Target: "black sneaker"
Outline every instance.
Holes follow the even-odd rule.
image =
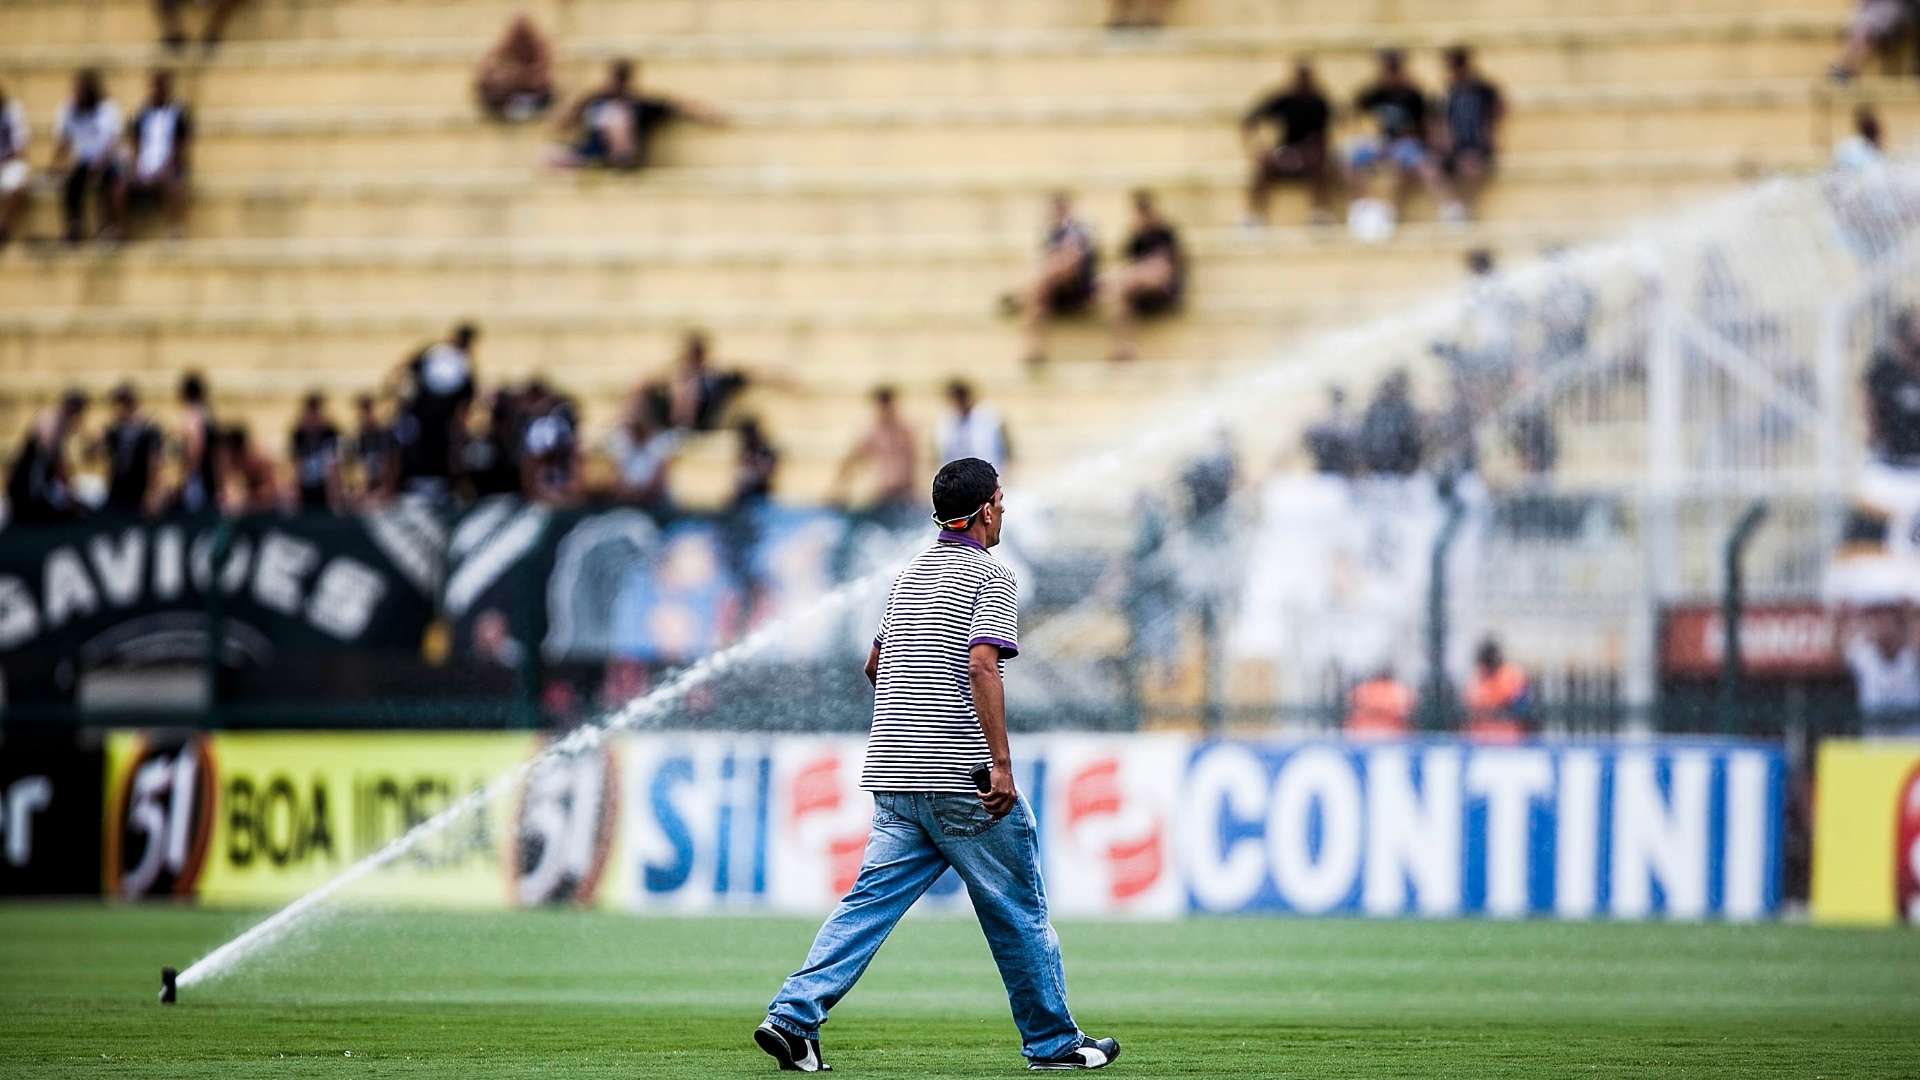
[[[1115,1038],[1097,1039],[1082,1035],[1079,1047],[1061,1056],[1050,1058],[1030,1058],[1027,1067],[1031,1070],[1069,1070],[1102,1068],[1116,1060],[1120,1053],[1120,1045]]]
[[[759,1047],[777,1060],[782,1071],[821,1072],[833,1069],[821,1060],[818,1041],[797,1036],[777,1027],[769,1021],[755,1029],[754,1040]]]

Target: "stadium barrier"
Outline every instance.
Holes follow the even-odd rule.
[[[1036,819],[1053,910],[1063,916],[1168,918],[1190,913],[1757,919],[1779,911],[1786,763],[1773,745],[1732,740],[1536,743],[1490,746],[1440,739],[1371,744],[1200,740],[1181,735],[1058,734],[1015,739],[1016,779]],[[354,901],[447,907],[583,904],[637,912],[827,911],[854,879],[867,835],[871,800],[857,787],[864,742],[844,735],[628,734],[575,757],[541,756],[514,792],[441,832],[349,893]],[[106,890],[119,898],[173,894],[215,905],[257,906],[291,900],[535,754],[539,739],[507,733],[344,734],[226,733],[180,738],[118,732],[109,740],[105,802]],[[949,872],[922,903],[932,909],[965,907],[965,891]]]
[[[99,891],[103,757],[99,749],[81,749],[68,746],[23,746],[8,744],[0,759],[0,896],[82,895]]]
[[[1899,922],[1920,923],[1920,740],[1828,740],[1822,744],[1817,758],[1811,905],[1811,917],[1822,923],[1884,925]]]

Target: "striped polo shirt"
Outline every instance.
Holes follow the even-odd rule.
[[[969,771],[992,759],[973,704],[968,659],[973,644],[997,646],[1001,665],[1017,653],[1017,588],[1014,573],[965,533],[942,531],[936,544],[915,558],[895,579],[874,644],[880,651],[873,718],[860,785],[870,791],[976,794]]]

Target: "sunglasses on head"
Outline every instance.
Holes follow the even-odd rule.
[[[961,518],[943,519],[936,511],[932,516],[932,520],[944,529],[951,531],[964,531],[989,508],[990,504],[983,504],[971,514]]]

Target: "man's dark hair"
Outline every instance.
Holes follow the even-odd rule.
[[[1492,272],[1495,262],[1494,256],[1491,250],[1484,248],[1477,248],[1468,252],[1466,259],[1467,266],[1470,272],[1476,275],[1484,275]]]
[[[179,385],[179,398],[185,402],[195,404],[205,403],[206,395],[206,389],[203,377],[196,372],[189,372],[183,376]]]
[[[462,348],[466,348],[478,337],[478,329],[472,322],[465,322],[455,327],[452,337],[453,343]]]
[[[1446,65],[1453,69],[1464,69],[1470,65],[1472,57],[1471,49],[1465,45],[1454,45],[1444,50],[1443,55]]]
[[[124,381],[114,386],[109,395],[110,401],[117,406],[130,408],[137,405],[138,395],[133,385],[129,382]]]
[[[992,498],[999,485],[998,471],[989,463],[979,458],[961,458],[948,463],[939,470],[932,484],[932,499],[936,515],[944,522],[970,517]]]
[[[890,385],[882,385],[875,388],[872,392],[872,398],[875,403],[882,406],[891,406],[896,398],[896,392],[894,387]]]
[[[83,412],[88,406],[90,398],[87,392],[77,387],[72,387],[63,392],[60,402],[60,408],[63,413],[71,416],[75,416]]]
[[[1399,48],[1390,46],[1381,48],[1377,52],[1377,59],[1382,69],[1391,72],[1398,72],[1404,69],[1404,54]]]
[[[954,401],[971,403],[973,399],[973,394],[971,386],[963,380],[955,378],[948,383],[946,389],[947,396]]]
[[[323,393],[316,390],[306,394],[303,400],[303,408],[310,413],[318,411],[323,407],[325,399]]]
[[[1481,642],[1476,652],[1476,663],[1481,667],[1491,669],[1498,668],[1504,660],[1502,650],[1497,640],[1490,637]]]
[[[610,64],[609,71],[612,81],[617,84],[624,84],[629,82],[635,70],[635,63],[628,59],[623,58],[613,60]]]

